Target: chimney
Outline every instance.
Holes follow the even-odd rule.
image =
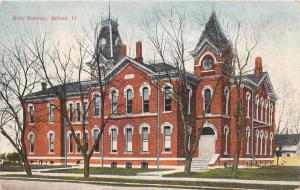
[[[120,51],[120,58],[122,58],[126,56],[127,56],[127,54],[126,49],[127,51],[126,47],[127,48],[125,44],[123,44],[122,46],[121,44]]]
[[[255,68],[254,73],[256,77],[259,77],[263,71],[262,68],[262,58],[260,57],[256,57],[255,62]]]
[[[46,82],[42,82],[41,84],[42,88],[42,92],[43,91],[47,89],[47,83]]]
[[[140,62],[143,62],[142,51],[142,42],[141,41],[137,41],[136,44],[136,58],[135,59]]]

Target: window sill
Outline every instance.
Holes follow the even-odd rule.
[[[29,153],[29,155],[34,155],[34,153]]]
[[[210,70],[204,70],[200,72],[202,73],[213,72],[215,70],[212,69],[208,69]]]
[[[140,154],[149,154],[151,152],[147,151],[141,151]]]
[[[55,123],[53,122],[49,122],[50,125],[53,125]]]
[[[100,114],[98,117],[98,115],[94,115],[96,116],[93,116],[93,118],[101,118]]]
[[[52,155],[56,153],[53,152],[48,152],[48,154]]]
[[[124,152],[124,154],[133,154],[133,152],[131,151],[128,151]]]
[[[172,154],[172,152],[170,151],[163,151],[162,154]]]
[[[172,111],[164,111],[161,113],[172,113]]]
[[[35,124],[33,123],[29,123],[30,126],[33,126]]]
[[[110,154],[118,154],[118,152],[110,152]]]

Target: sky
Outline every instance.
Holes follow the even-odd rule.
[[[214,9],[220,22],[224,21],[229,22],[238,19],[243,23],[255,24],[260,25],[261,37],[257,46],[254,51],[250,61],[254,67],[254,60],[256,56],[261,56],[263,60],[264,70],[269,72],[272,83],[279,99],[285,98],[300,111],[300,87],[299,83],[300,79],[300,2],[295,1],[285,2],[244,2],[234,1],[235,2],[212,1],[207,2],[199,1],[111,1],[111,13],[113,17],[118,19],[120,34],[123,42],[131,47],[128,51],[132,57],[134,50],[132,44],[139,40],[143,41],[143,53],[146,60],[151,58],[153,54],[153,49],[150,45],[145,32],[142,26],[145,21],[151,19],[154,12],[159,11],[167,12],[172,9],[176,9],[186,13],[188,17],[188,23],[190,27],[189,37],[190,43],[190,50],[193,50],[201,34],[205,21]],[[30,37],[36,34],[45,32],[49,33],[52,38],[66,45],[70,42],[74,33],[82,31],[82,28],[88,28],[89,23],[108,15],[108,1],[88,1],[84,2],[76,1],[19,1],[9,2],[0,0],[0,42],[8,44],[21,37]],[[5,152],[11,150],[8,144],[0,135],[0,152]],[[67,17],[67,20],[55,20],[54,17]],[[186,66],[191,70],[194,68],[192,62]],[[44,20],[32,20],[33,17],[38,17]]]

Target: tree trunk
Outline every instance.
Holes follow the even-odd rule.
[[[24,169],[27,175],[31,176],[32,175],[31,168],[31,167],[28,160],[26,156],[22,155],[22,159],[24,163]]]
[[[90,173],[89,172],[90,167],[89,163],[90,159],[87,157],[85,157],[84,160],[84,178],[89,178]]]
[[[186,174],[190,174],[191,173],[191,169],[192,155],[190,152],[187,152],[185,158],[185,166],[184,173]]]
[[[241,148],[241,137],[242,137],[241,133],[242,133],[241,129],[237,128],[237,138],[236,149],[233,162],[232,171],[232,176],[233,178],[237,178],[238,176],[238,167],[240,154]]]
[[[279,166],[279,156],[277,156],[277,166]]]

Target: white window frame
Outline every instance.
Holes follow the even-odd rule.
[[[268,137],[268,133],[266,130],[265,135],[265,146],[264,155],[267,155],[267,145]]]
[[[150,111],[150,104],[149,106],[150,100],[150,87],[146,86],[142,86],[141,90],[142,92],[141,91],[142,101],[142,112],[145,113],[149,113]],[[145,89],[147,88],[148,90],[148,111],[146,112],[144,108],[145,101],[144,90]]]
[[[54,123],[54,118],[55,120],[54,115],[54,111],[55,107],[53,103],[48,103],[48,122],[50,123]]]
[[[246,94],[247,108],[247,115],[246,113],[247,116],[245,117],[250,118],[250,108],[251,94],[252,93],[248,92]]]
[[[101,114],[101,94],[99,93],[93,93],[93,102],[94,100],[93,107],[93,116],[95,117],[99,117]],[[98,114],[96,114],[96,109],[99,109]],[[96,100],[99,99],[99,102]]]
[[[191,112],[191,100],[193,92],[193,91],[191,87],[186,88],[188,89],[188,106],[187,113],[190,114]]]
[[[273,132],[271,132],[270,135],[270,156],[272,156],[273,152],[273,148],[272,144],[273,138]]]
[[[259,136],[260,138],[259,130],[256,130],[256,149],[255,154],[258,155],[259,153]]]
[[[74,115],[76,115],[75,122],[77,123],[81,122],[82,118],[82,114],[84,113],[81,113],[82,105],[81,107],[81,102],[77,101],[76,103],[75,101],[75,110],[76,114]],[[79,108],[78,106],[79,104]]]
[[[29,154],[34,154],[35,145],[34,144],[35,138],[35,134],[33,132],[29,132],[28,135],[29,149]]]
[[[226,124],[224,128],[225,142],[224,155],[228,155],[228,142],[229,128],[227,124]]]
[[[110,149],[111,153],[117,153],[118,151],[118,127],[114,125],[109,128],[110,142]],[[113,131],[116,131],[116,140],[113,139]]]
[[[264,136],[264,132],[262,129],[260,132],[260,155],[263,155],[263,142]]]
[[[48,141],[48,154],[54,154],[55,150],[55,133],[53,131],[49,131],[47,135]],[[51,135],[53,135],[53,141],[51,141],[50,136]],[[54,151],[51,151],[52,150]]]
[[[93,142],[95,145],[96,146],[94,150],[95,153],[99,153],[100,152],[100,142],[96,142],[97,139],[97,137],[99,134],[100,132],[99,128],[97,128],[96,126],[92,129],[91,133],[93,137]],[[98,134],[96,136],[95,133],[97,131]],[[96,150],[96,147],[98,148],[98,150]],[[97,144],[98,143],[98,146],[96,146]]]
[[[133,150],[133,127],[131,125],[127,125],[124,127],[125,143],[125,151],[128,152],[132,152]],[[128,136],[128,131],[131,130],[131,140],[129,143]]]
[[[141,152],[149,152],[149,142],[150,126],[146,123],[145,123],[139,126],[139,133],[141,136]],[[147,129],[148,133],[148,138],[146,141],[143,137],[143,130],[144,128]]]
[[[69,122],[72,123],[74,114],[73,112],[74,110],[74,103],[72,102],[68,102],[67,105],[68,114]],[[72,105],[72,110],[70,110],[70,105]]]
[[[118,113],[118,91],[117,89],[113,87],[113,88],[110,89],[110,93],[109,97],[111,101],[111,114],[113,115],[117,115]],[[112,98],[113,92],[115,92],[116,97],[116,101],[114,104],[113,100],[113,96]]]
[[[248,154],[250,154],[250,134],[251,136],[250,131],[250,127],[247,127],[246,130],[246,154],[250,155]]]
[[[81,136],[82,136],[80,131],[76,131],[76,133],[75,131],[76,137],[79,141],[81,141]],[[80,148],[76,142],[76,141],[74,138],[76,146],[75,147],[76,150],[75,151],[76,153],[80,153]],[[78,135],[79,135],[79,139],[78,139]]]
[[[172,140],[173,126],[170,122],[166,122],[162,124],[161,129],[161,133],[163,136],[163,152],[171,152],[172,148]],[[170,150],[166,151],[166,142],[164,141],[166,140],[165,136],[166,138],[165,133],[165,127],[170,127]]]
[[[229,115],[229,98],[230,92],[229,87],[226,86],[224,89],[225,103],[225,114],[228,115]]]
[[[32,124],[34,123],[34,119],[33,115],[34,111],[34,108],[33,104],[28,104],[28,108],[29,118],[29,123]]]
[[[208,85],[205,85],[203,88],[202,92],[203,104],[203,111],[205,111],[205,92],[207,89],[211,91],[211,100],[213,97],[214,92],[212,86]],[[212,108],[211,110],[212,106],[211,104],[210,107],[210,112],[204,113],[207,115],[212,114]]]
[[[73,147],[74,141],[73,136],[70,130],[67,134],[69,135],[67,136],[68,142],[68,153],[73,153],[74,151]],[[71,144],[72,141],[72,146]],[[71,149],[72,147],[72,151]]]
[[[257,93],[256,98],[256,118],[258,121],[259,117],[259,107],[260,101],[259,100],[259,96]]]
[[[164,112],[172,112],[172,100],[173,90],[173,86],[171,84],[167,83],[163,86],[163,92],[164,102],[163,106],[164,104]],[[170,88],[171,97],[170,98],[170,110],[166,110],[166,88]]]
[[[264,101],[262,97],[260,101],[261,107],[261,111],[260,116],[261,114],[260,118],[261,116],[260,121],[263,121],[264,109]]]
[[[124,88],[124,94],[126,105],[126,110],[125,108],[126,114],[127,115],[132,115],[133,113],[133,104],[134,92],[132,86],[128,85]],[[128,95],[127,97],[128,90],[131,90],[132,95],[131,102],[132,100],[131,105],[131,113],[128,112]]]
[[[265,116],[265,120],[264,120],[267,124],[268,122],[268,109],[269,103],[266,99],[265,102],[265,110],[264,114]]]

